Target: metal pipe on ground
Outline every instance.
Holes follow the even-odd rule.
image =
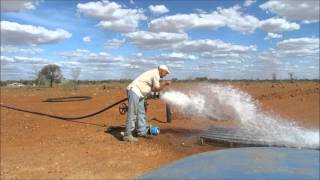
[[[167,123],[171,123],[172,121],[172,115],[171,106],[170,105],[166,103],[166,111]]]

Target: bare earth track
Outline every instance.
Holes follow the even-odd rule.
[[[210,145],[201,146],[198,141],[199,134],[212,125],[226,127],[237,126],[238,122],[232,121],[222,122],[186,117],[175,112],[172,124],[166,123],[165,106],[160,100],[151,100],[147,115],[151,124],[161,126],[161,134],[153,139],[139,139],[139,143],[131,144],[120,140],[120,132],[117,128],[106,131],[110,127],[123,127],[125,123],[125,116],[121,116],[116,107],[96,116],[79,121],[69,122],[42,116],[1,108],[1,179],[105,179],[122,179],[135,178],[163,165],[190,155],[201,152],[222,149],[227,147]],[[125,86],[110,86],[106,89],[96,86],[81,86],[79,91],[69,91],[57,88],[52,89],[42,88],[44,89],[21,88],[15,89],[1,88],[1,103],[29,110],[69,117],[90,114],[125,97]],[[309,128],[319,128],[319,82],[311,82],[279,83],[261,82],[253,83],[233,83],[232,85],[246,91],[259,101],[264,109],[296,122],[301,126]],[[42,102],[43,99],[67,96],[81,96],[92,96],[92,99],[87,101],[59,102],[54,103]],[[196,83],[188,84],[177,83],[173,85],[172,89],[181,89],[195,87]]]

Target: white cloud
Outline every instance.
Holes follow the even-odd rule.
[[[1,64],[5,64],[12,63],[12,65],[18,65],[16,64],[21,63],[25,65],[35,65],[44,64],[48,64],[49,62],[48,60],[40,57],[33,57],[17,56],[10,56],[12,57],[6,56],[1,56]]]
[[[11,57],[6,56],[2,56],[0,57],[1,63],[1,65],[6,65],[4,64],[15,62],[15,60]]]
[[[44,49],[38,48],[19,48],[15,46],[1,46],[1,53],[18,53],[31,54],[36,55],[34,54],[39,54],[44,51],[42,50]]]
[[[108,41],[105,45],[106,48],[117,48],[121,46],[125,43],[126,40],[124,39],[118,39],[114,38],[114,39]]]
[[[279,68],[283,70],[284,70],[285,66],[279,67],[279,65],[284,65],[287,63],[282,63],[289,60],[293,62],[295,62],[295,60],[299,60],[300,64],[304,61],[313,62],[319,62],[319,38],[315,38],[304,37],[300,38],[294,38],[285,40],[278,42],[276,47],[274,49],[270,49],[269,51],[260,52],[257,57],[257,60],[260,60],[274,66],[273,68]],[[266,66],[262,68],[266,69]],[[272,70],[267,70],[270,71]]]
[[[143,53],[136,53],[135,56],[138,57],[142,57],[143,55]]]
[[[262,52],[260,52],[257,57],[258,60],[269,61],[276,62],[274,61],[279,61],[277,55],[273,52],[276,52],[272,49],[273,50]]]
[[[195,11],[194,12],[201,14],[207,14],[207,12],[206,11],[202,9],[197,8],[193,10]]]
[[[74,51],[63,52],[59,54],[65,58],[69,59],[70,58],[80,57],[86,54],[89,54],[90,52],[89,50],[83,49],[77,49]]]
[[[319,38],[312,37],[312,38],[307,37],[304,37],[300,38],[294,38],[281,41],[277,43],[277,47],[276,52],[279,56],[284,56],[284,55],[288,56],[288,55],[305,57],[306,56],[311,56],[317,54],[319,54]]]
[[[203,53],[205,52],[218,54],[233,53],[243,53],[252,51],[256,51],[256,47],[254,46],[248,46],[238,45],[227,43],[224,42],[220,40],[203,39],[201,40],[187,40],[175,45],[174,48],[181,51],[186,52],[196,52]]]
[[[117,79],[124,78],[126,79],[136,77],[141,73],[147,70],[152,68],[156,68],[158,64],[157,61],[150,58],[143,57],[143,54],[133,54],[133,56],[121,57],[123,56],[116,56],[103,52],[94,52],[84,49],[77,49],[73,51],[64,52],[60,54],[63,58],[63,61],[60,63],[64,70],[70,69],[76,67],[81,68],[82,78],[91,79]]]
[[[36,9],[36,6],[38,6],[40,1],[36,0],[1,0],[1,12],[17,12],[25,9],[28,10],[32,10]]]
[[[195,29],[216,29],[225,26],[227,26],[233,30],[238,31],[244,33],[253,33],[255,29],[259,26],[259,21],[256,17],[249,15],[244,15],[239,11],[241,7],[237,6],[232,7],[227,9],[219,8],[215,11],[209,14],[202,14],[204,13],[196,14],[195,13],[189,14],[178,14],[170,16],[161,17],[153,20],[149,23],[149,30],[155,32],[184,32],[188,30]]]
[[[30,79],[35,79],[39,70],[44,66],[51,63],[49,60],[39,57],[15,56],[1,56],[1,79],[4,80],[9,80]]]
[[[168,69],[176,69],[174,70],[178,69],[181,69],[185,67],[183,64],[179,64],[167,63],[169,64],[165,64],[170,68]]]
[[[45,59],[38,57],[29,57],[19,56],[15,56],[12,58],[16,61],[14,62],[21,63],[37,64],[45,64],[49,63],[49,61]]]
[[[66,59],[71,61],[75,61],[83,63],[89,63],[108,64],[122,61],[125,59],[121,56],[113,56],[110,54],[103,52],[96,53],[88,50],[82,49],[76,49],[78,50],[65,52],[60,53],[61,56]]]
[[[180,61],[191,60],[195,60],[199,59],[199,57],[192,55],[190,55],[182,53],[177,52],[173,52],[171,53],[164,53],[160,55],[153,58],[153,59],[157,60],[161,60],[162,62],[162,60],[175,61]]]
[[[252,4],[256,3],[256,0],[245,0],[244,5],[245,6],[247,7],[252,5]]]
[[[101,19],[101,20],[98,25],[99,26],[107,30],[119,32],[131,32],[136,30],[139,24],[140,19],[141,20],[145,20],[147,19],[145,15],[143,13],[143,9],[127,9],[125,8],[121,5],[115,2],[112,2],[104,0],[104,1],[91,2],[85,3],[81,3],[77,4],[78,12],[82,13],[89,16],[95,17]]]
[[[260,22],[261,29],[267,32],[276,33],[287,31],[291,31],[300,29],[300,25],[296,23],[291,23],[285,20],[286,19],[276,18],[270,18],[265,20],[264,20]]]
[[[240,32],[244,34],[249,34],[254,32],[258,28],[271,33],[279,33],[281,32],[299,30],[301,25],[293,22],[288,22],[286,19],[273,17],[268,19],[263,20],[259,20],[254,16],[243,14],[240,10],[240,6],[234,6],[229,8],[224,8],[218,7],[217,10],[210,13],[199,13],[183,14],[179,14],[168,16],[161,17],[153,20],[149,23],[149,30],[153,32],[177,32],[182,33],[194,29],[215,29],[223,27],[228,27],[235,31]]]
[[[289,20],[307,21],[311,21],[315,22],[319,21],[319,0],[306,0],[302,1],[298,0],[270,0],[259,6],[261,9],[269,11],[280,16],[284,17]]]
[[[212,26],[214,25],[209,22],[211,21],[206,21],[200,16],[196,14],[177,14],[177,15],[161,17],[153,20],[149,23],[149,30],[155,32],[184,32],[193,28],[200,28],[198,24],[198,26],[195,24],[201,20],[202,20],[203,23],[207,22],[208,26]],[[221,27],[223,24],[222,20],[219,24],[218,22],[215,23],[217,27]],[[203,26],[200,27],[204,27],[204,24]]]
[[[86,42],[91,42],[91,37],[89,36],[85,36],[84,38],[83,36],[83,41]]]
[[[317,67],[315,66],[308,66],[309,69],[317,69]]]
[[[263,40],[274,39],[282,38],[282,35],[281,34],[273,33],[269,33],[268,32],[267,37],[263,38],[265,39]]]
[[[151,58],[141,57],[127,57],[124,62],[130,63],[132,65],[138,65],[138,66],[146,69],[150,68],[154,68],[158,66],[158,62],[155,60]]]
[[[124,18],[116,21],[100,21],[98,25],[96,25],[106,30],[114,31],[117,32],[121,32],[126,33],[135,31],[138,26],[138,21],[131,21],[133,20],[128,18]]]
[[[226,25],[232,29],[233,30],[238,31],[244,33],[253,33],[255,30],[259,25],[259,21],[256,17],[249,15],[243,15],[240,11],[239,12],[240,8],[239,6],[234,6],[234,7],[226,9],[219,9],[220,14],[224,17],[226,21]]]
[[[139,32],[134,32],[126,34],[128,41],[132,42],[135,45],[140,48],[146,49],[161,48],[167,49],[172,47],[175,44],[185,40],[188,38],[187,34],[181,33],[175,33],[159,32],[159,33],[143,31],[137,31]]]
[[[21,24],[14,22],[5,21],[1,21],[1,43],[3,44],[20,45],[29,45],[46,44],[57,43],[66,39],[71,38],[72,34],[62,29],[50,30],[47,29],[43,27]]]
[[[202,58],[203,57],[214,58],[219,59],[234,58],[242,59],[242,55],[239,53],[233,52],[217,53],[208,52],[205,52],[201,53]]]
[[[151,5],[150,4],[149,9],[153,15],[157,15],[156,16],[170,12],[169,11],[169,9],[164,5]]]

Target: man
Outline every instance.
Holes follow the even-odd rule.
[[[137,135],[142,137],[146,137],[148,129],[145,120],[144,97],[148,94],[152,92],[159,92],[166,86],[170,85],[170,82],[168,81],[160,83],[160,79],[171,73],[166,65],[159,65],[158,68],[147,71],[142,74],[137,78],[127,87],[128,95],[128,111],[126,127],[126,132],[123,138],[123,140],[127,141],[132,142],[138,141],[138,139],[132,135],[133,130],[137,130]],[[134,126],[137,124],[137,127]]]

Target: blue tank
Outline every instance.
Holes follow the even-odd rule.
[[[154,136],[158,136],[156,135],[160,134],[160,128],[158,127],[151,127],[149,130],[150,134]]]
[[[194,155],[177,161],[146,174],[138,179],[319,179],[319,151],[271,147],[255,147],[253,148],[238,148],[215,151],[207,152]]]

